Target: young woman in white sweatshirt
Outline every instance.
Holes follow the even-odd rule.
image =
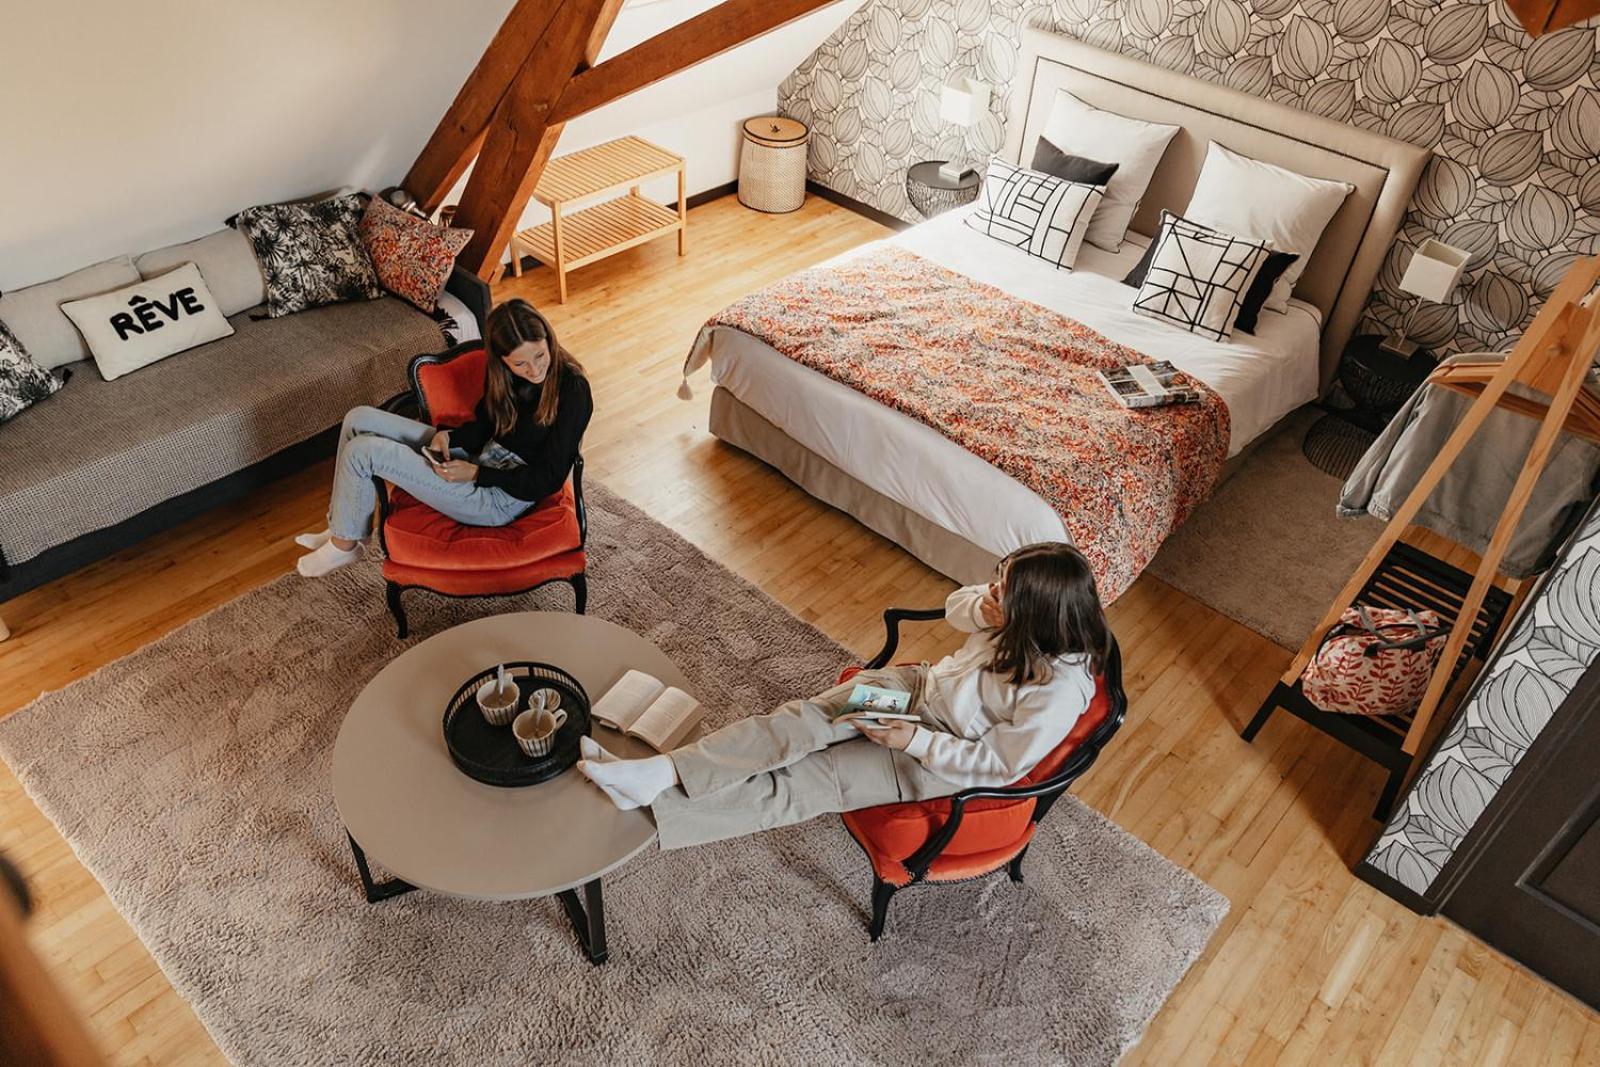
[[[1059,542],[1019,548],[1000,563],[994,583],[956,589],[944,605],[948,623],[971,635],[960,650],[936,663],[863,672],[844,685],[728,725],[674,752],[638,760],[618,760],[585,737],[579,769],[623,809],[650,805],[664,849],[690,846],[877,804],[945,797],[967,787],[1007,785],[1025,776],[1066,737],[1093,698],[1110,637],[1089,566],[1077,549]],[[856,683],[908,691],[918,722],[867,723],[841,716]]]

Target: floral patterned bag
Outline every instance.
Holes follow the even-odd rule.
[[[1425,693],[1448,631],[1435,611],[1370,608],[1359,605],[1348,608],[1324,638],[1302,676],[1302,691],[1307,700],[1322,710],[1344,714],[1375,715],[1405,714],[1415,709]]]

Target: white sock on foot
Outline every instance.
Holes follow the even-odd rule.
[[[580,753],[582,759],[598,762],[608,762],[618,760],[619,757],[605,749],[589,736],[582,736],[580,740]]]
[[[322,577],[361,558],[360,543],[348,550],[341,550],[330,541],[299,559],[296,566],[301,575],[310,578]]]
[[[647,758],[630,760],[616,759],[605,761],[583,760],[578,765],[581,773],[600,786],[622,810],[651,804],[661,792],[678,783],[676,768],[671,759],[663,754]]]
[[[298,535],[293,539],[295,543],[309,550],[316,550],[329,542],[332,536],[331,530],[325,529],[319,532],[309,532]]]

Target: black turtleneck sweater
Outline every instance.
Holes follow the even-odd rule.
[[[502,470],[479,464],[475,482],[480,486],[498,488],[521,500],[536,502],[557,493],[571,472],[593,409],[589,384],[585,378],[568,370],[562,379],[555,418],[548,427],[537,424],[535,416],[540,387],[519,379],[513,391],[519,417],[509,434],[496,436],[483,399],[476,406],[474,420],[449,431],[450,447],[464,449],[475,458],[491,438],[523,460],[523,466]]]

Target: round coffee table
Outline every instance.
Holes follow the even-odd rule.
[[[446,751],[442,730],[444,708],[464,678],[506,660],[529,659],[557,664],[577,678],[594,702],[630,668],[648,672],[667,684],[690,690],[688,681],[657,647],[635,633],[598,618],[563,613],[525,612],[475,620],[436,635],[405,651],[378,673],[354,701],[339,732],[333,755],[333,793],[369,903],[419,888],[472,900],[514,900],[556,895],[561,900],[590,959],[599,964],[606,956],[601,878],[644,850],[655,838],[655,827],[644,810],[620,811],[574,769],[533,787],[501,788],[481,783],[460,772]],[[620,756],[648,755],[650,747],[595,723],[595,739]],[[397,876],[387,882],[373,882],[368,857]]]

